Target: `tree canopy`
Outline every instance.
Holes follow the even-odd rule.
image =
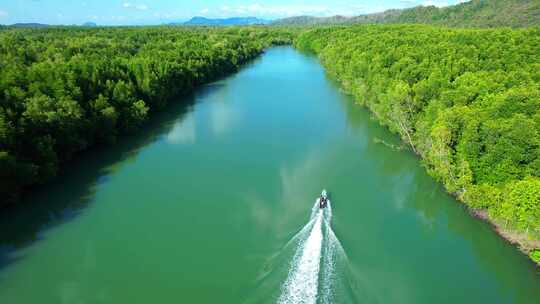
[[[486,30],[451,29],[417,25],[403,25],[381,26],[372,25],[315,29],[301,34],[295,44],[299,48],[317,53],[328,71],[340,81],[346,90],[352,94],[358,102],[368,107],[381,123],[400,135],[423,160],[431,175],[442,181],[448,190],[473,208],[487,209],[492,219],[504,221],[504,225],[517,229],[537,239],[540,235],[540,28],[521,30],[502,29]]]
[[[88,28],[62,27],[39,29],[3,29],[0,33],[0,204],[16,201],[23,188],[45,182],[57,175],[62,163],[73,158],[77,153],[96,145],[113,143],[118,136],[138,129],[152,112],[162,109],[178,95],[185,94],[198,85],[235,71],[243,64],[257,56],[269,45],[290,43],[293,35],[285,29],[271,29],[259,27],[225,28],[221,29],[209,28],[153,27],[145,28]]]
[[[456,5],[442,7],[421,5],[405,9],[393,9],[378,13],[349,17],[340,16],[324,17],[299,16],[280,19],[273,23],[277,25],[310,25],[349,24],[424,24],[441,25],[453,27],[484,28],[507,26],[516,28],[540,25],[540,3],[536,0],[473,0],[471,1],[463,1]]]

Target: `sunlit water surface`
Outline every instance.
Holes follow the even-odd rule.
[[[470,217],[467,211],[430,178],[411,152],[393,150],[379,141],[399,146],[401,141],[371,119],[367,111],[353,104],[326,75],[317,60],[287,47],[269,49],[262,57],[229,78],[207,85],[162,113],[137,136],[123,140],[116,146],[86,154],[52,185],[31,195],[26,205],[2,214],[0,220],[0,303],[323,303],[534,303],[540,301],[540,276],[531,262],[495,235],[487,225]],[[314,201],[324,186],[331,194],[332,210],[312,211]]]

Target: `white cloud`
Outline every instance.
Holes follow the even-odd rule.
[[[161,19],[168,19],[168,20],[181,18],[186,16],[175,12],[168,12],[164,13],[160,12],[155,12],[154,14],[153,12],[153,17]]]
[[[210,10],[207,8],[205,8],[201,10],[200,13],[204,15],[208,14]]]
[[[433,6],[440,7],[449,6],[449,3],[447,1],[433,0],[426,0],[428,1],[424,1],[422,5],[425,6]]]
[[[382,12],[387,10],[388,9],[383,6],[379,5],[373,8],[368,9],[365,13],[367,14],[376,13]]]
[[[332,16],[336,15],[351,16],[382,11],[385,7],[377,6],[370,6],[357,4],[353,5],[328,5],[308,4],[304,5],[300,4],[269,5],[258,3],[251,3],[253,4],[235,5],[226,5],[214,11],[208,11],[205,13],[217,17],[246,16],[258,16],[270,18],[277,18],[303,15],[320,16]]]
[[[213,132],[217,136],[223,135],[233,128],[235,123],[237,120],[238,116],[236,112],[232,111],[230,107],[225,103],[220,100],[212,104],[210,115],[210,120]]]
[[[118,15],[114,15],[110,17],[111,20],[118,21],[123,21],[127,20],[127,17],[125,16]]]
[[[128,2],[124,2],[122,5],[123,8],[131,9],[142,10],[147,10],[149,7],[145,4],[136,4]]]
[[[426,6],[432,6],[443,7],[452,5],[456,5],[467,2],[469,2],[472,0],[423,0],[425,1],[417,0],[400,0],[401,4],[406,7],[410,7],[419,5]]]
[[[173,128],[166,136],[166,141],[170,144],[191,144],[195,143],[196,139],[196,124],[193,115],[191,115],[185,119],[181,119],[175,123]]]
[[[7,17],[8,15],[8,13],[6,11],[0,10],[0,18]]]
[[[274,18],[304,15],[319,16],[332,16],[336,15],[351,16],[381,12],[390,8],[379,4],[374,1],[369,4],[332,5],[316,4],[294,4],[272,5],[261,4],[257,2],[237,5],[225,5],[217,10],[208,10],[206,7],[201,13],[207,14],[218,17],[243,16],[260,16]],[[470,1],[471,0],[399,0],[401,7],[410,7],[419,5],[443,7]]]
[[[403,6],[408,7],[416,6],[418,5],[427,6],[446,7],[444,6],[456,5],[467,2],[469,2],[472,0],[423,0],[425,1],[419,0],[400,0],[400,2]]]

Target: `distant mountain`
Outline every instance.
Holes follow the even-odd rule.
[[[10,25],[11,27],[24,28],[42,28],[49,27],[50,25],[38,23],[17,23]]]
[[[412,8],[400,10],[394,9],[380,13],[348,17],[337,16],[331,17],[317,17],[303,16],[281,19],[272,23],[276,25],[309,25],[375,23],[414,23],[442,25],[456,27],[498,27],[502,26],[515,27],[528,27],[540,24],[540,0],[473,0],[453,6],[439,8],[434,6],[419,6]]]
[[[236,17],[230,18],[216,19],[201,17],[194,17],[187,22],[181,23],[171,23],[174,25],[181,25],[204,26],[218,26],[241,25],[246,25],[267,24],[271,22],[261,19],[254,17]]]
[[[80,26],[87,27],[96,27],[97,25],[96,23],[92,22],[86,22],[84,23]]]
[[[300,16],[290,17],[277,20],[271,23],[274,25],[317,25],[332,24],[336,24],[347,23],[351,18],[347,17],[336,15],[338,16],[326,17]]]

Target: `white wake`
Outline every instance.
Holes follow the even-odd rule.
[[[317,201],[312,210],[310,221],[306,224],[299,234],[300,240],[293,259],[290,265],[288,276],[285,282],[282,286],[281,294],[278,300],[279,304],[315,304],[318,300],[323,303],[332,303],[333,283],[335,275],[335,256],[338,250],[342,248],[339,242],[331,228],[331,223],[332,211],[330,201],[325,209],[320,209]]]

